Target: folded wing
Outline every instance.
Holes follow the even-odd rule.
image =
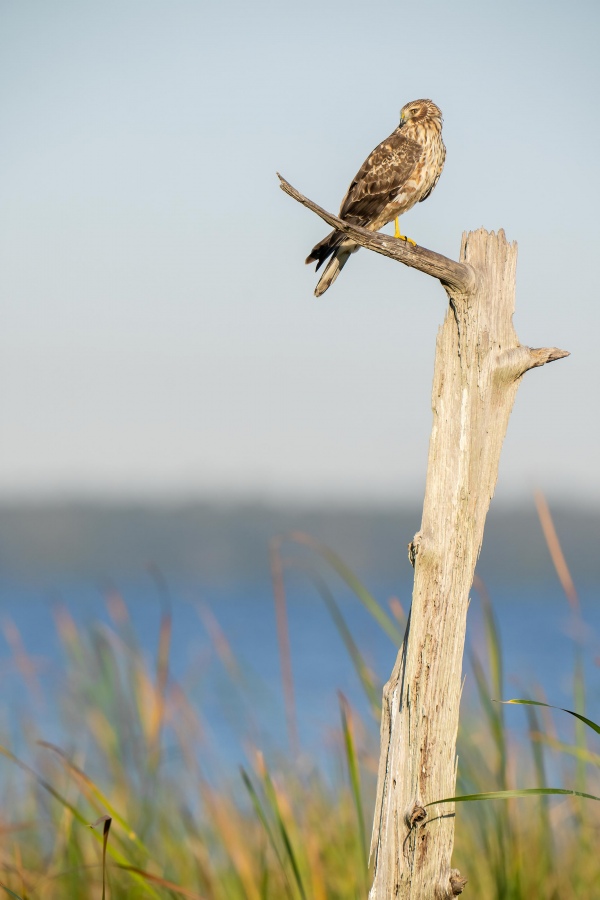
[[[423,153],[423,147],[418,143],[402,135],[401,129],[397,129],[370,154],[353,180],[341,205],[340,217],[364,227],[377,221],[384,213],[385,208],[397,195],[413,173]]]

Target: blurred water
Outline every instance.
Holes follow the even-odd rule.
[[[205,585],[172,579],[168,591],[173,620],[171,673],[202,711],[204,721],[222,760],[235,763],[243,756],[242,743],[247,736],[263,747],[285,750],[287,742],[272,588],[269,582]],[[110,624],[105,592],[94,584],[65,582],[42,589],[18,583],[0,582],[0,663],[4,741],[13,737],[14,721],[28,708],[45,738],[72,744],[73,736],[62,734],[56,711],[64,670],[64,657],[54,620],[57,607],[65,606],[78,624],[86,629],[96,622]],[[530,695],[541,686],[550,703],[572,707],[572,683],[575,646],[573,616],[559,587],[553,584],[517,586],[488,584],[499,626],[505,663],[504,698]],[[376,729],[357,676],[338,633],[319,595],[298,577],[288,579],[287,598],[296,705],[302,749],[322,758],[339,723],[338,691],[342,691]],[[359,602],[343,585],[334,591],[347,622],[367,662],[383,682],[392,668],[397,650]],[[151,667],[156,656],[161,605],[160,592],[150,577],[118,585],[140,643]],[[586,707],[589,717],[599,720],[600,678],[600,585],[586,585],[580,592],[585,631],[582,642],[588,691]],[[480,600],[474,591],[469,616],[467,645],[485,662],[486,653]],[[215,628],[223,633],[243,674],[233,690],[228,672],[219,657]],[[396,595],[407,608],[411,586],[407,585],[368,584],[379,601],[388,608],[389,598]],[[36,699],[26,681],[11,624],[16,627],[26,658],[31,661],[44,698]],[[467,675],[463,709],[472,704],[475,691],[467,655],[464,662]],[[509,727],[522,728],[523,710],[507,709]]]

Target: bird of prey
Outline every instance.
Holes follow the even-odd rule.
[[[353,180],[342,202],[339,217],[353,224],[377,231],[390,221],[395,219],[395,237],[407,241],[416,246],[415,242],[400,233],[398,217],[429,196],[439,180],[444,164],[446,151],[442,138],[442,112],[431,100],[423,99],[408,103],[402,108],[399,125],[390,136],[377,146],[367,158]],[[320,296],[330,287],[349,258],[359,247],[353,240],[339,231],[333,231],[312,249],[305,263],[317,262],[316,271],[331,257],[315,289],[315,295]]]

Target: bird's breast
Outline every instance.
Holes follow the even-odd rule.
[[[445,148],[440,135],[437,129],[433,134],[429,134],[427,140],[422,141],[423,153],[411,174],[398,188],[375,221],[368,227],[377,230],[395,218],[405,213],[430,193],[439,179],[443,167],[445,156]]]

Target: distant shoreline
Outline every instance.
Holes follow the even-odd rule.
[[[0,502],[0,577],[45,579],[63,575],[89,578],[137,575],[151,562],[179,576],[209,580],[263,578],[268,575],[268,543],[273,536],[297,530],[308,532],[333,547],[358,574],[393,579],[411,577],[405,548],[421,524],[418,506],[339,504],[316,506],[245,501],[105,501],[83,499]],[[507,576],[518,582],[555,576],[532,502],[512,507],[492,503],[478,569],[484,577]],[[558,502],[551,504],[556,527],[575,581],[600,581],[600,508],[585,508]]]

